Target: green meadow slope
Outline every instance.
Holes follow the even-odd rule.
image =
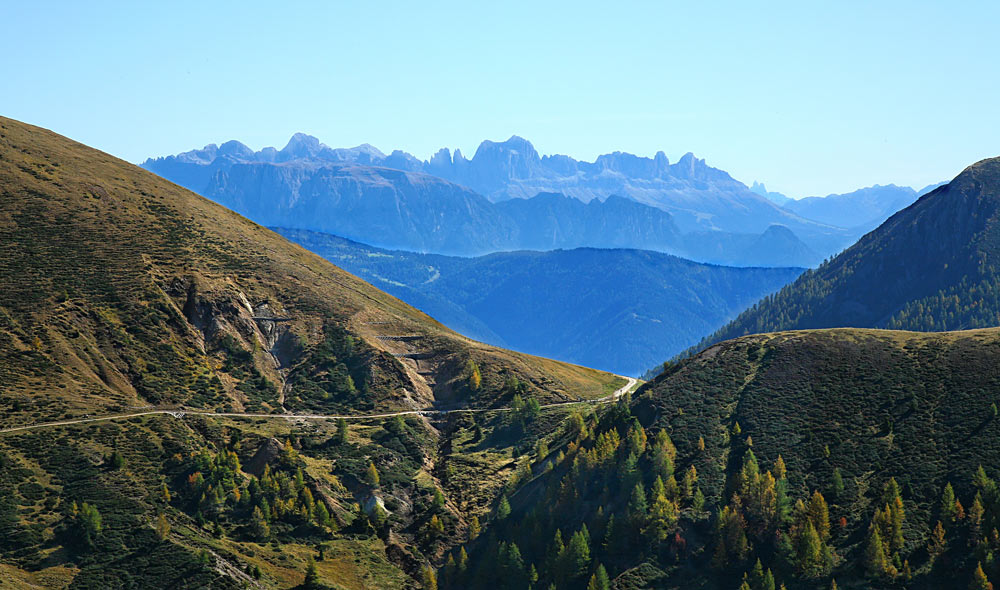
[[[418,586],[422,568],[460,541],[499,494],[516,465],[514,458],[565,412],[561,409],[538,411],[534,403],[606,396],[626,382],[615,375],[486,346],[455,334],[431,318],[254,223],[139,168],[45,130],[0,117],[0,428],[161,408],[279,414],[305,413],[362,415],[399,409],[519,406],[520,412],[477,414],[463,431],[450,418],[334,421],[156,415],[0,434],[0,586],[18,588],[289,588],[293,587],[398,588]],[[305,579],[313,560],[318,582]]]

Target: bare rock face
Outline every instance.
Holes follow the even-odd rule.
[[[266,150],[250,154],[236,148],[224,150],[212,146],[179,155],[147,160],[143,167],[229,207],[263,225],[326,232],[379,247],[464,256],[516,249],[587,247],[638,247],[684,255],[684,248],[676,248],[677,233],[761,234],[775,223],[789,228],[812,249],[824,255],[841,250],[858,236],[845,228],[816,222],[780,206],[688,152],[673,165],[661,151],[651,158],[616,152],[600,156],[592,163],[561,155],[541,156],[528,140],[515,136],[503,142],[484,141],[470,160],[445,148],[425,162],[397,150],[387,156],[368,145],[335,150],[306,135],[297,134],[282,151]],[[527,215],[494,206],[513,201],[534,201],[544,193],[558,194],[576,204],[596,204],[594,208],[559,205],[561,215],[554,215],[552,198],[527,207]],[[602,207],[614,197],[642,206],[645,215],[622,221],[617,215],[624,207]],[[731,244],[732,251],[739,252],[742,244]]]
[[[269,438],[264,441],[255,453],[251,459],[243,464],[243,471],[259,477],[263,474],[265,466],[273,462],[280,456],[282,449],[282,445],[277,439]]]

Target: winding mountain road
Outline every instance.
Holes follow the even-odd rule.
[[[442,416],[454,413],[480,413],[513,411],[509,406],[500,408],[468,408],[447,410],[443,409],[410,410],[376,414],[350,414],[336,415],[314,414],[264,414],[172,409],[155,409],[130,413],[58,421],[1,429],[0,434],[13,433],[53,427],[119,420],[143,416],[167,414],[179,418],[189,415],[216,417],[247,418],[259,419],[276,418],[291,420],[357,420],[380,419],[409,415],[430,416]],[[637,385],[639,380],[631,377],[624,377],[628,383],[610,395],[592,400],[578,400],[558,402],[539,405],[542,409],[579,404],[600,404],[614,402]]]

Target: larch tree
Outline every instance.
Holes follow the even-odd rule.
[[[378,487],[380,483],[380,477],[378,471],[373,462],[370,461],[366,472],[365,479],[366,482],[373,487]]]
[[[956,519],[956,499],[952,485],[948,482],[942,493],[939,510],[940,517],[942,522],[949,525]]]
[[[981,561],[979,562],[976,569],[973,574],[972,580],[969,586],[969,590],[993,590],[993,586],[989,581],[982,567]]]

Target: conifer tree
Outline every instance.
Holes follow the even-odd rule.
[[[681,483],[681,495],[685,500],[690,499],[693,493],[694,487],[698,479],[697,471],[694,465],[691,465],[685,473]]]
[[[570,541],[565,550],[566,556],[565,563],[567,580],[574,580],[582,578],[585,575],[590,563],[590,548],[585,536],[580,530],[571,537]]]
[[[429,565],[424,565],[421,570],[421,577],[423,588],[425,590],[437,590],[438,587],[437,582],[437,574],[433,567]]]
[[[993,590],[993,585],[988,580],[985,573],[982,568],[982,563],[979,562],[975,571],[974,571],[972,580],[969,586],[969,590]]]
[[[505,494],[501,498],[500,502],[497,507],[496,516],[498,520],[504,520],[510,515],[511,509],[509,502]]]
[[[695,512],[700,512],[704,509],[705,501],[705,497],[700,487],[697,487],[693,496],[692,501],[692,507]]]
[[[676,448],[665,430],[658,431],[654,441],[652,458],[653,464],[653,469],[656,474],[665,480],[673,475],[675,469],[674,464],[676,453]]]
[[[250,527],[252,534],[259,540],[263,540],[270,537],[270,527],[260,506],[254,508],[251,516]]]
[[[775,590],[775,582],[773,574],[770,568],[768,568],[765,573],[763,581],[761,586],[761,590]]]
[[[817,490],[812,495],[807,509],[808,517],[815,528],[822,542],[828,541],[830,537],[830,527],[828,506],[822,494]]]
[[[596,571],[591,577],[586,590],[610,590],[610,581],[603,565],[598,564]]]
[[[157,520],[156,529],[158,538],[162,541],[166,539],[170,532],[171,526],[164,513],[161,512],[158,516]]]
[[[628,505],[629,514],[633,521],[640,524],[644,522],[648,511],[648,504],[646,495],[641,483],[636,483],[632,491]]]
[[[889,542],[891,551],[897,552],[904,546],[903,525],[905,514],[901,497],[897,494],[889,505],[889,512],[891,525]]]
[[[953,488],[950,482],[946,484],[941,497],[939,512],[942,522],[949,525],[956,519],[956,500]]]
[[[844,490],[844,484],[841,472],[839,468],[834,468],[832,479],[832,490],[834,499],[838,501],[842,498]]]
[[[970,540],[973,542],[978,539],[981,533],[981,526],[985,510],[979,493],[977,493],[969,510],[968,514],[970,533]]]
[[[302,587],[311,590],[317,588],[319,588],[320,584],[319,578],[315,562],[311,556],[308,560],[305,574],[305,578]]]
[[[550,572],[558,572],[560,563],[565,548],[561,531],[557,529],[551,542],[550,542],[546,556],[546,570]]]
[[[946,546],[945,529],[944,529],[941,521],[938,521],[932,532],[928,541],[927,549],[930,562],[933,563],[940,555],[944,553]]]
[[[822,570],[824,566],[824,558],[823,545],[819,534],[813,524],[811,520],[807,520],[804,528],[799,536],[797,550],[797,566],[799,570],[804,576],[811,577],[817,576]]]
[[[342,445],[346,443],[348,439],[348,429],[347,422],[345,418],[342,417],[337,420],[336,434],[335,435],[337,443]]]
[[[661,493],[655,497],[649,516],[649,524],[647,533],[651,540],[655,542],[659,542],[664,540],[675,525],[678,518],[677,509],[673,502],[667,499],[665,495]]]
[[[758,558],[750,572],[749,579],[751,586],[756,590],[760,588],[764,580],[764,571],[760,559]]]
[[[315,502],[315,506],[313,512],[313,517],[316,524],[321,527],[327,527],[330,523],[330,516],[329,512],[324,501]]]
[[[85,502],[80,505],[77,520],[80,530],[83,542],[87,547],[92,547],[96,538],[102,530],[102,518],[97,508]]]
[[[884,544],[878,526],[873,524],[869,532],[869,536],[865,552],[865,565],[867,570],[875,577],[880,577],[888,574],[891,570],[892,566],[887,557]]]
[[[478,517],[474,516],[469,520],[468,531],[468,537],[470,541],[475,540],[479,535],[481,531],[480,523]]]
[[[477,391],[480,389],[482,380],[480,370],[474,360],[468,359],[466,366],[466,372],[467,384],[472,391]]]
[[[380,483],[380,479],[378,471],[373,462],[370,461],[366,472],[365,479],[366,482],[373,487],[378,487]]]
[[[440,537],[444,532],[444,528],[443,523],[440,519],[437,514],[434,514],[429,521],[426,532],[427,538],[432,541]]]
[[[773,470],[774,475],[777,480],[784,480],[786,477],[787,471],[785,463],[781,455],[779,454],[775,462]]]

